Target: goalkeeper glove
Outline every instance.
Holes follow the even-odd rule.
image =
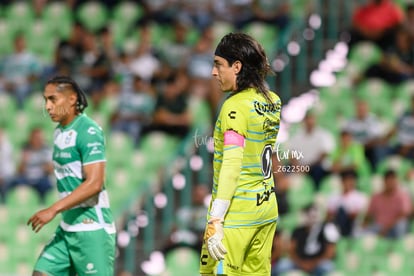
[[[223,244],[222,245],[222,240],[224,236],[223,227],[223,220],[217,218],[213,218],[208,222],[205,234],[205,242],[207,246],[208,251],[211,257],[217,261],[219,260],[223,260],[224,256],[227,252]]]

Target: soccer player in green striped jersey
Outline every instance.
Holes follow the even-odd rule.
[[[33,274],[34,276],[53,275],[99,275],[112,276],[114,268],[115,244],[115,227],[109,204],[108,195],[104,185],[105,165],[106,164],[104,138],[101,128],[90,118],[82,112],[87,106],[86,96],[74,80],[65,76],[57,76],[47,82],[44,93],[45,107],[52,121],[59,122],[55,130],[54,139],[53,161],[58,190],[60,199],[49,207],[34,214],[27,222],[36,233],[58,214],[62,213],[62,219],[53,238],[45,247],[36,263]]]
[[[275,194],[271,159],[279,128],[281,105],[279,97],[273,92],[269,91],[265,84],[265,77],[271,70],[265,53],[262,46],[250,36],[242,33],[231,33],[224,36],[216,48],[212,73],[217,80],[222,91],[230,93],[222,106],[214,130],[214,150],[212,199],[207,217],[207,225],[200,260],[200,275],[245,275],[266,276],[270,275],[271,247],[278,217],[277,203]]]

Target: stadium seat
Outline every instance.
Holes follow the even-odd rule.
[[[301,271],[302,270],[294,270],[281,274],[281,276],[304,276],[308,275],[306,273]]]
[[[351,47],[349,54],[349,61],[347,66],[345,70],[351,77],[355,77],[363,72],[371,65],[378,62],[381,59],[382,53],[380,48],[374,44],[370,42],[361,42]]]
[[[10,222],[17,224],[22,223],[26,223],[28,218],[29,218],[33,211],[40,207],[40,198],[37,192],[31,187],[25,185],[21,185],[14,188],[7,193],[6,198],[6,205],[13,214],[13,216],[10,216]]]
[[[304,175],[297,175],[299,174],[293,175],[290,178],[290,186],[287,195],[290,206],[292,211],[297,211],[304,207],[313,201],[315,193],[314,188],[312,181],[308,176]]]
[[[1,40],[0,47],[0,54],[1,56],[5,56],[13,52],[13,37],[15,32],[13,26],[7,21],[3,19],[0,19],[0,42]]]
[[[97,31],[108,23],[108,12],[106,8],[102,2],[96,1],[86,1],[81,4],[78,9],[76,15],[80,22],[88,29],[93,32]]]
[[[376,172],[380,175],[382,176],[388,169],[392,169],[396,171],[400,179],[404,179],[405,178],[407,173],[412,167],[412,163],[408,160],[397,155],[393,155],[386,158],[380,161],[377,167]]]
[[[331,195],[335,193],[340,193],[341,191],[341,181],[338,175],[333,174],[326,177],[322,180],[319,192],[327,196]]]
[[[227,22],[221,21],[215,21],[212,26],[214,39],[214,45],[217,45],[222,37],[226,34],[230,32],[234,31],[234,26]]]
[[[51,28],[52,25],[49,24],[45,21],[40,19],[36,19],[30,25],[26,27],[25,31],[25,35],[27,42],[27,46],[30,51],[36,55],[40,59],[42,63],[47,64],[52,64],[54,57],[54,52],[57,44],[57,40]]]
[[[32,267],[38,253],[37,250],[36,242],[33,238],[34,233],[32,232],[31,228],[24,223],[19,225],[15,230],[14,237],[9,239],[7,243],[8,243],[8,247],[11,255],[14,260],[21,264],[26,264]],[[18,266],[16,269],[19,270]],[[18,275],[23,275],[22,273]]]
[[[24,143],[26,143],[29,136],[30,131],[31,119],[24,111],[20,111],[15,113],[15,117],[14,120],[12,120],[10,124],[6,125],[6,130],[11,141],[13,141],[13,144],[16,149],[18,149],[22,147]]]
[[[122,166],[129,166],[131,157],[130,156],[134,149],[134,144],[130,136],[122,132],[113,132],[107,135],[111,135],[106,139],[106,153],[108,157],[108,166],[115,166],[113,167]]]
[[[401,252],[407,256],[412,256],[414,253],[414,232],[412,231],[410,231],[407,235],[393,243],[392,248],[393,250],[397,252]]]
[[[13,229],[14,227],[13,225],[9,225],[13,222],[13,219],[11,217],[12,215],[10,210],[6,205],[2,204],[0,204],[0,225],[8,225],[8,227],[3,227],[2,231],[0,231],[0,245],[2,241],[3,242],[6,242],[7,240],[10,236],[9,235],[13,233]],[[0,253],[0,260],[1,258],[1,251]]]
[[[17,106],[15,98],[13,96],[6,92],[0,92],[0,125],[7,126],[15,124],[14,120],[15,120],[17,110]]]
[[[340,258],[337,258],[336,267],[338,269],[345,272],[345,275],[370,275],[371,270],[369,264],[367,260],[366,256],[359,254],[354,251],[348,251],[345,255]]]
[[[27,27],[31,25],[34,19],[34,12],[32,7],[29,1],[13,1],[5,8],[5,17],[9,24],[10,23],[12,27],[15,32],[24,32]]]
[[[54,1],[47,4],[44,9],[42,16],[43,19],[50,28],[56,38],[64,39],[69,37],[71,31],[73,19],[73,15],[72,11],[64,1]],[[56,24],[57,21],[60,24]]]
[[[358,256],[363,257],[363,264],[360,265],[366,265],[368,270],[381,270],[382,264],[384,259],[389,252],[392,248],[392,240],[388,240],[384,238],[377,236],[373,234],[369,234],[361,237],[357,239],[355,239],[353,244],[352,249]]]
[[[283,231],[285,231],[288,233],[292,233],[292,232],[296,226],[297,227],[301,222],[301,217],[299,212],[297,211],[291,211],[279,217],[278,225],[277,227]]]
[[[179,143],[178,138],[167,134],[162,132],[152,132],[147,134],[142,138],[141,142],[140,147],[145,155],[149,157],[148,159],[147,166],[151,168],[159,168],[160,165],[165,164],[170,161],[171,157],[178,151],[176,147]],[[152,157],[157,156],[157,159]]]
[[[369,104],[371,111],[375,114],[381,118],[386,118],[390,120],[390,121],[394,121],[394,117],[395,115],[391,106],[390,107],[390,102],[392,102],[392,87],[382,80],[380,79],[375,78],[371,79],[368,79],[362,82],[357,86],[356,95],[359,98],[366,100]]]
[[[378,264],[378,268],[376,269],[382,272],[383,272],[387,275],[411,275],[412,271],[409,262],[411,262],[410,258],[402,252],[392,252],[382,257]]]
[[[166,270],[163,275],[182,275],[184,271],[186,275],[199,275],[199,253],[193,249],[184,247],[179,247],[167,253],[165,258],[166,266]]]
[[[278,28],[273,25],[259,22],[252,22],[244,27],[243,30],[245,33],[249,34],[257,40],[261,42],[266,53],[268,57],[273,57],[276,53],[278,42]]]
[[[409,80],[407,81],[402,83],[396,87],[396,91],[393,94],[394,97],[400,99],[405,102],[408,103],[410,102],[410,99],[413,95],[414,97],[414,82],[413,80]]]
[[[123,1],[119,3],[118,3],[115,7],[112,14],[112,20],[116,22],[123,28],[127,30],[130,28],[134,27],[135,23],[143,16],[143,10],[141,6],[137,3],[133,1]]]
[[[12,258],[9,246],[7,244],[5,241],[0,240],[0,275],[11,275],[15,270],[14,258]]]

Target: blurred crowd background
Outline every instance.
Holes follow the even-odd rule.
[[[240,31],[249,33],[263,44],[275,74],[267,78],[268,87],[279,94],[283,102],[280,132],[274,155],[274,173],[280,216],[272,254],[272,275],[413,275],[414,233],[413,212],[414,186],[414,2],[407,0],[288,0],[228,0],[54,1],[50,0],[4,1],[0,2],[0,224],[0,275],[29,275],[41,248],[51,237],[59,220],[55,220],[38,234],[32,233],[25,223],[34,211],[57,200],[51,157],[54,125],[44,111],[43,88],[46,81],[55,74],[71,75],[86,92],[90,105],[85,112],[103,127],[106,137],[107,170],[106,183],[118,227],[116,275],[198,275],[199,253],[210,194],[212,174],[213,127],[220,105],[225,98],[210,75],[215,46],[225,33]]]

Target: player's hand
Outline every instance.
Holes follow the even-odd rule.
[[[223,221],[219,219],[212,219],[208,222],[207,226],[204,239],[207,246],[208,251],[211,257],[216,260],[223,260],[224,256],[227,252],[223,244],[222,245],[222,240],[224,236],[223,225]]]
[[[41,210],[36,213],[28,220],[27,225],[31,226],[33,231],[37,233],[43,226],[49,222],[55,217],[57,213],[56,212],[53,208],[48,208]]]

